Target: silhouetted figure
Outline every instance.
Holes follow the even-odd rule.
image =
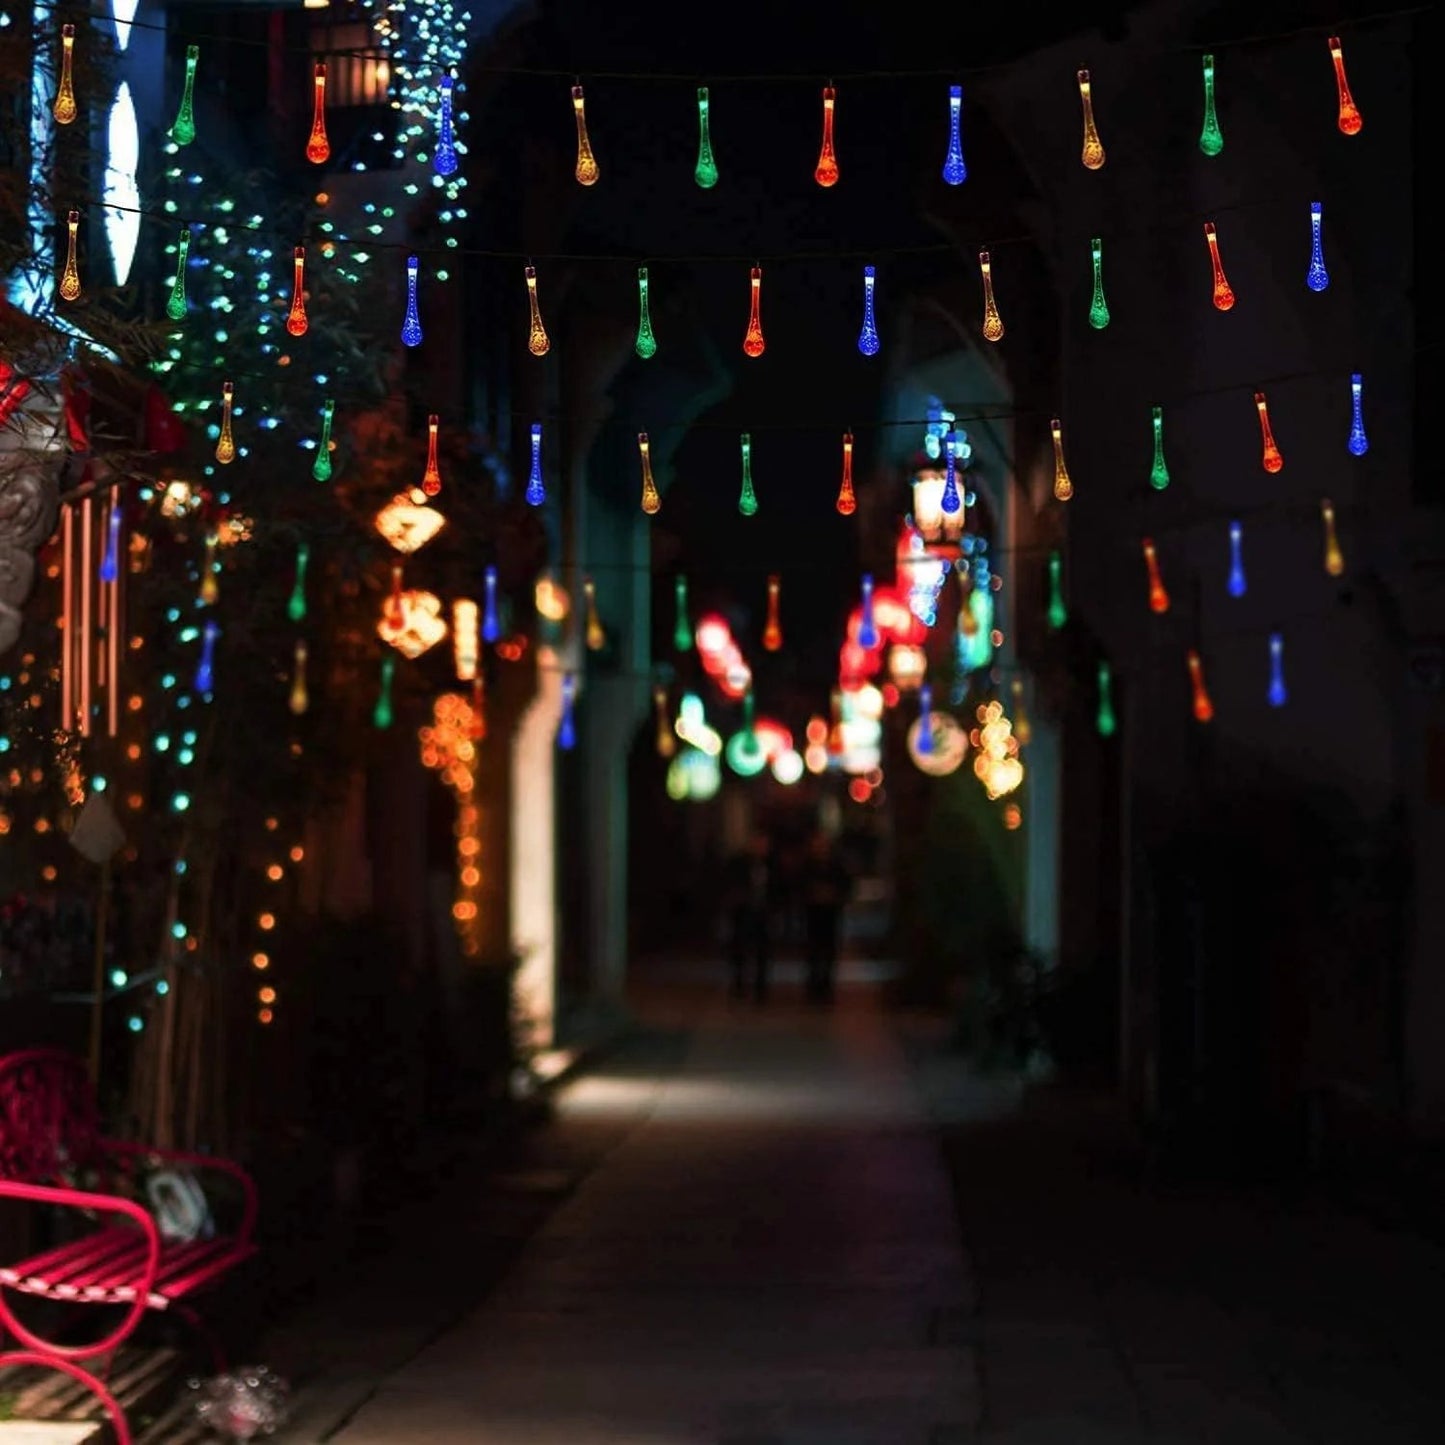
[[[807,974],[806,993],[810,1001],[824,1003],[832,1001],[839,940],[840,919],[851,889],[851,878],[828,834],[818,832],[811,840],[800,879],[805,921]]]
[[[746,994],[748,966],[752,966],[752,994],[756,1001],[762,1002],[767,994],[771,944],[771,913],[775,885],[771,845],[766,833],[757,833],[751,839],[747,848],[730,859],[725,868],[725,896],[729,919],[729,945],[733,996],[742,997]]]

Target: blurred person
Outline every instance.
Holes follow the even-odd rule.
[[[839,943],[840,920],[851,891],[851,876],[830,836],[821,830],[812,836],[802,870],[801,884],[806,936],[806,995],[810,1002],[827,1003],[832,1001]]]
[[[771,958],[771,918],[776,888],[771,841],[766,833],[758,831],[752,835],[746,848],[729,859],[724,870],[724,890],[728,921],[732,996],[740,998],[747,994],[747,975],[750,964],[752,971],[752,996],[759,1004],[766,999]]]

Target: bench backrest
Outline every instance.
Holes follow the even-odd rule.
[[[101,1132],[94,1094],[84,1061],[61,1050],[35,1049],[0,1056],[0,1177],[23,1182],[48,1183],[64,1179],[68,1171],[94,1159]]]

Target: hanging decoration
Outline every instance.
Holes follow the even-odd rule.
[[[1311,234],[1310,259],[1306,279],[1307,288],[1316,293],[1324,292],[1329,286],[1329,276],[1324,262],[1322,244],[1322,202],[1312,202],[1310,206],[1310,230]]]
[[[308,328],[308,320],[305,305],[304,272],[305,266],[305,246],[296,246],[293,251],[293,283],[292,300],[286,323],[286,330],[291,336],[299,337],[305,334]]]
[[[743,346],[744,353],[752,359],[762,355],[765,349],[765,341],[760,316],[760,296],[762,273],[760,266],[753,266],[750,271],[750,306],[749,319]]]
[[[479,657],[478,604],[470,599],[459,598],[454,601],[452,607],[452,632],[455,675],[458,681],[470,682],[478,678]]]
[[[956,433],[949,432],[944,441],[945,463],[945,473],[943,487],[939,502],[940,511],[947,517],[954,517],[962,511],[963,505],[957,480],[959,442]],[[959,531],[962,525],[961,519],[957,519]]]
[[[1072,498],[1074,489],[1065,462],[1060,418],[1052,418],[1050,424],[1054,462],[1053,495],[1057,501],[1066,502]]]
[[[863,269],[864,281],[864,306],[862,327],[858,340],[858,350],[865,356],[875,356],[880,351],[880,342],[876,324],[874,295],[875,291],[876,269],[874,265],[865,265]]]
[[[992,279],[990,254],[987,250],[979,252],[979,261],[983,286],[984,306],[982,333],[985,339],[992,342],[998,342],[1004,335],[1004,328],[995,297]]]
[[[211,530],[205,537],[198,602],[203,606],[214,606],[219,599],[219,593],[217,553],[219,545],[219,535]]]
[[[306,586],[306,577],[310,553],[309,545],[303,542],[298,544],[295,567],[295,578],[287,609],[289,621],[298,624],[305,620],[307,613]]]
[[[1212,222],[1208,222],[1203,225],[1212,268],[1212,303],[1218,311],[1229,311],[1235,304],[1235,295],[1227,280],[1221,259],[1216,228]]]
[[[331,457],[332,443],[331,435],[335,405],[334,400],[328,398],[323,402],[321,434],[317,444],[317,456],[312,468],[313,479],[320,482],[327,482],[332,478],[333,466]]]
[[[750,517],[756,514],[758,507],[751,470],[751,443],[750,434],[744,432],[741,436],[741,485],[738,508],[741,515]]]
[[[1270,666],[1267,699],[1269,705],[1274,708],[1284,707],[1287,701],[1287,694],[1283,672],[1283,636],[1278,633],[1272,633],[1269,639],[1269,652]]]
[[[1109,326],[1110,314],[1105,295],[1102,276],[1102,239],[1094,236],[1091,240],[1092,293],[1089,315],[1089,325],[1096,330],[1101,330]]]
[[[1246,579],[1242,557],[1242,524],[1236,520],[1229,523],[1229,552],[1230,560],[1227,584],[1228,595],[1235,598],[1243,597],[1247,589]]]
[[[75,25],[66,22],[61,29],[61,56],[59,77],[56,95],[52,107],[52,115],[57,124],[68,125],[75,120],[78,112],[73,80],[73,55],[75,39]]]
[[[542,442],[542,423],[533,422],[530,428],[530,458],[528,482],[525,493],[525,502],[532,507],[541,507],[545,502],[546,496],[542,472],[541,452]]]
[[[839,178],[839,170],[834,147],[834,114],[836,95],[834,87],[830,85],[823,88],[822,96],[823,109],[821,149],[813,177],[820,187],[829,188],[835,185]]]
[[[876,649],[879,645],[880,639],[874,613],[874,580],[871,574],[864,574],[861,580],[861,614],[857,639],[859,646],[867,650]]]
[[[916,724],[919,734],[915,751],[925,754],[932,750],[932,733],[930,719],[932,704],[932,691],[930,686],[924,682],[919,689],[919,712]]]
[[[459,161],[455,137],[453,113],[453,96],[455,77],[449,73],[442,77],[439,85],[437,130],[433,154],[433,164],[436,175],[444,178],[454,175],[458,169]]]
[[[649,275],[647,266],[638,267],[639,317],[634,350],[639,359],[649,359],[656,354],[657,346],[650,315],[649,292]]]
[[[780,621],[780,578],[776,574],[768,577],[767,588],[767,616],[762,638],[763,648],[770,652],[778,652],[783,646],[783,636]]]
[[[483,640],[490,646],[499,640],[501,633],[498,606],[498,574],[495,566],[487,566],[484,575],[484,603],[482,633]]]
[[[1020,747],[1027,747],[1032,740],[1031,722],[1025,709],[1024,683],[1022,678],[1016,677],[1010,682],[1014,708],[1013,731]]]
[[[699,87],[697,93],[699,143],[697,160],[694,171],[695,182],[700,188],[710,189],[718,184],[719,170],[714,157],[710,133],[710,107],[708,87]]]
[[[1347,449],[1351,455],[1358,457],[1366,454],[1369,448],[1362,415],[1362,373],[1353,373],[1350,380],[1351,396],[1351,424],[1347,444]]]
[[[545,355],[550,349],[550,340],[542,320],[537,290],[536,269],[531,265],[527,265],[524,272],[527,291],[529,311],[529,328],[528,349],[531,354],[538,357]]]
[[[1050,630],[1058,631],[1065,626],[1068,616],[1062,588],[1062,558],[1059,552],[1055,551],[1050,554],[1048,561],[1048,573],[1049,593],[1047,609],[1047,619]]]
[[[1320,504],[1323,524],[1325,545],[1324,554],[1324,562],[1325,570],[1328,575],[1337,577],[1343,574],[1345,566],[1343,555],[1337,536],[1334,510],[1330,499],[1323,499]]]
[[[1112,737],[1117,729],[1117,721],[1112,698],[1112,676],[1110,667],[1107,661],[1100,660],[1097,669],[1097,691],[1096,730],[1099,736],[1105,738]]]
[[[198,65],[199,45],[188,45],[186,53],[183,90],[176,118],[169,132],[169,138],[178,146],[183,147],[192,143],[196,136],[194,113],[194,89]]]
[[[841,515],[846,516],[852,515],[856,509],[856,498],[852,479],[853,436],[850,430],[844,434],[842,444],[842,470],[839,490],[835,504],[836,511]]]
[[[596,587],[592,578],[584,578],[583,586],[585,606],[585,642],[589,651],[599,652],[605,649],[607,642],[607,636],[601,620],[596,601]]]
[[[642,485],[641,508],[645,514],[654,515],[660,510],[661,499],[653,477],[650,455],[650,445],[647,432],[640,432],[638,436],[638,441],[642,475]]]
[[[1105,151],[1096,126],[1093,108],[1089,70],[1082,69],[1076,74],[1083,115],[1083,140],[1081,157],[1084,167],[1091,170],[1101,169],[1105,163]]]
[[[378,635],[409,660],[414,660],[444,639],[448,632],[448,624],[442,616],[442,601],[432,593],[420,590],[404,590],[393,598],[377,627]]]
[[[214,454],[217,462],[224,465],[232,463],[237,455],[233,434],[233,411],[234,387],[232,382],[225,381],[222,388],[222,416],[217,443]]]
[[[1162,407],[1152,407],[1152,421],[1153,453],[1149,480],[1151,487],[1158,491],[1164,491],[1169,485],[1170,477],[1164,453]]]
[[[113,487],[100,496],[91,494],[61,507],[60,613],[58,621],[61,645],[61,730],[91,737],[103,706],[105,736],[114,738],[119,731],[121,680],[121,638],[126,629],[125,568],[106,566],[114,535],[118,555],[124,547],[124,516],[118,487]]]
[[[578,183],[584,186],[592,186],[597,182],[600,172],[589,137],[586,119],[583,87],[578,83],[572,87],[571,97],[577,131],[577,152],[574,174]]]
[[[414,500],[408,493],[400,493],[378,513],[374,521],[375,528],[396,551],[408,556],[418,550],[437,535],[446,524],[446,518],[436,509]]]
[[[219,625],[212,618],[207,620],[202,631],[202,646],[193,683],[193,692],[207,698],[212,693],[214,684],[214,665],[215,649],[220,633]]]
[[[177,259],[175,275],[166,306],[167,319],[178,322],[185,320],[188,311],[186,276],[191,235],[189,226],[183,226],[179,233],[176,248]]]
[[[686,577],[680,574],[675,580],[674,596],[675,616],[673,635],[673,644],[676,651],[685,653],[692,649],[694,642],[694,633],[689,619],[688,590]]]
[[[298,639],[294,644],[293,665],[293,679],[288,704],[290,712],[296,716],[302,716],[309,708],[309,697],[307,687],[307,671],[308,649],[306,642]]]
[[[1338,100],[1337,126],[1341,133],[1350,136],[1358,134],[1362,128],[1363,122],[1362,116],[1351,95],[1346,76],[1340,37],[1330,36],[1328,42],[1337,86]]]
[[[380,731],[390,729],[394,719],[392,691],[395,669],[395,657],[387,653],[381,660],[379,691],[372,715],[373,726]]]
[[[656,684],[653,689],[653,700],[655,719],[655,745],[658,756],[664,759],[670,759],[676,754],[676,740],[668,709],[668,697],[666,688]]]
[[[1150,608],[1157,614],[1162,614],[1168,611],[1170,603],[1160,572],[1155,545],[1151,539],[1145,538],[1142,543],[1142,550],[1148,577],[1148,599]]]
[[[411,348],[419,346],[424,338],[419,315],[418,289],[419,259],[414,255],[407,257],[406,270],[406,306],[401,335],[403,344]]]
[[[1201,723],[1207,723],[1214,717],[1214,708],[1206,688],[1201,657],[1197,650],[1191,648],[1187,654],[1187,664],[1192,686],[1193,698],[1192,706],[1195,719]]]
[[[78,299],[81,293],[81,285],[77,261],[77,243],[80,214],[77,210],[70,210],[67,219],[67,242],[66,257],[58,290],[59,295],[63,300],[70,301]]]
[[[961,185],[967,179],[967,171],[961,147],[961,111],[962,85],[950,85],[949,90],[949,123],[947,151],[942,170],[942,177],[945,183],[951,186]]]
[[[576,734],[574,712],[576,689],[576,675],[567,671],[562,679],[561,713],[557,735],[557,744],[560,749],[567,751],[574,749],[576,744]]]
[[[425,497],[430,498],[437,496],[443,487],[439,466],[439,414],[430,414],[428,418],[428,447],[424,472],[420,485],[420,491]]]
[[[1267,473],[1274,474],[1283,469],[1284,461],[1281,453],[1275,442],[1268,414],[1266,396],[1261,390],[1254,393],[1254,402],[1257,410],[1261,432],[1262,452],[1262,466]]]
[[[1198,147],[1205,156],[1212,157],[1219,155],[1224,147],[1224,140],[1216,112],[1214,55],[1206,53],[1202,58],[1204,97],[1203,123]]]
[[[744,778],[754,777],[763,770],[768,761],[755,724],[753,692],[749,689],[742,698],[743,718],[741,728],[729,737],[723,753],[728,764],[737,775]]]

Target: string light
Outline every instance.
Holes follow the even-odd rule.
[[[334,399],[328,399],[324,401],[322,409],[322,426],[317,448],[317,456],[312,468],[312,477],[319,482],[327,482],[332,478],[333,466],[330,453],[332,445],[331,436],[335,404]]]
[[[1212,302],[1217,310],[1226,311],[1235,305],[1235,295],[1227,280],[1220,256],[1216,228],[1212,222],[1208,222],[1203,225],[1210,256],[1213,280],[1212,285]]]
[[[956,433],[950,431],[944,439],[945,463],[945,479],[939,505],[942,511],[951,517],[963,508],[956,477],[957,467],[958,441]]]
[[[1346,77],[1341,42],[1337,36],[1330,36],[1328,42],[1338,91],[1338,129],[1347,136],[1359,134],[1363,124],[1362,116],[1351,95]]]
[[[104,583],[113,583],[117,581],[119,573],[120,536],[123,514],[118,490],[113,497],[108,509],[106,546],[99,572],[99,580]]]
[[[1351,425],[1347,442],[1347,448],[1351,455],[1362,456],[1367,453],[1369,446],[1362,415],[1362,374],[1354,373],[1351,377]]]
[[[750,314],[743,347],[744,352],[747,356],[755,358],[764,354],[765,342],[760,316],[760,295],[762,274],[761,267],[753,266],[750,272]]]
[[[169,133],[170,139],[178,146],[187,146],[195,140],[196,130],[194,115],[194,89],[199,57],[199,45],[188,45],[186,53],[183,90],[176,118]]]
[[[1066,502],[1072,498],[1074,488],[1066,466],[1063,446],[1061,424],[1059,418],[1052,418],[1050,424],[1054,461],[1054,472],[1053,493],[1056,500]]]
[[[834,148],[834,114],[836,93],[832,85],[824,87],[822,94],[823,111],[822,124],[822,143],[814,177],[819,186],[829,188],[836,184],[839,178],[839,171]]]
[[[759,510],[753,482],[751,464],[751,441],[750,434],[744,432],[741,436],[741,486],[738,507],[740,514],[751,517]]]
[[[291,336],[299,337],[305,334],[308,328],[308,320],[305,307],[304,272],[305,264],[305,246],[296,246],[293,252],[293,297],[286,323],[286,330]]]
[[[1306,279],[1307,288],[1316,293],[1325,291],[1329,284],[1329,276],[1324,262],[1322,246],[1322,202],[1312,202],[1310,206],[1310,219],[1311,241],[1310,258]]]
[[[1326,574],[1337,577],[1343,574],[1345,567],[1343,555],[1338,539],[1333,506],[1329,499],[1323,499],[1320,504],[1325,537],[1324,563]]]
[[[208,619],[202,633],[202,648],[194,679],[193,691],[203,696],[210,694],[213,688],[214,660],[215,645],[220,633],[219,625],[212,619]]]
[[[454,133],[453,102],[454,75],[448,74],[442,77],[439,86],[437,137],[433,153],[433,165],[437,176],[450,177],[457,171],[459,163]]]
[[[1216,109],[1214,56],[1206,53],[1202,58],[1204,97],[1203,123],[1198,147],[1205,156],[1212,157],[1219,155],[1224,146],[1224,140],[1217,116]]]
[[[542,320],[537,290],[536,270],[532,265],[527,265],[524,272],[527,290],[529,310],[529,328],[528,349],[531,354],[538,357],[545,355],[550,349],[550,341]]]
[[[1229,595],[1236,598],[1244,596],[1246,592],[1246,580],[1242,558],[1242,525],[1237,521],[1231,521],[1229,525],[1230,563],[1227,586]]]
[[[653,685],[653,700],[656,726],[655,739],[656,750],[660,758],[671,759],[676,754],[676,741],[668,710],[668,698],[666,688],[660,685]]]
[[[1197,650],[1190,649],[1187,654],[1187,663],[1193,691],[1193,715],[1200,724],[1208,723],[1214,716],[1214,708],[1206,688],[1201,658]]]
[[[289,621],[298,624],[304,620],[307,614],[306,587],[306,577],[310,551],[308,543],[298,543],[295,567],[295,579],[287,610]]]
[[[419,316],[418,297],[418,282],[419,262],[416,254],[407,257],[406,270],[406,284],[407,294],[405,315],[401,333],[401,341],[408,347],[415,347],[421,344],[423,337],[423,332]]]
[[[876,325],[874,300],[876,269],[872,264],[864,266],[864,310],[862,326],[858,340],[858,349],[864,356],[872,356],[877,354],[880,348],[880,341]]]
[[[577,131],[577,155],[574,173],[577,181],[584,186],[590,186],[596,183],[601,173],[593,152],[587,128],[583,87],[579,84],[572,87],[571,96]]]
[[[601,620],[596,601],[596,587],[592,577],[584,578],[583,589],[584,593],[586,621],[585,634],[586,647],[593,652],[599,652],[605,649],[607,641],[606,633]]]
[[[675,616],[673,636],[674,649],[680,653],[690,652],[694,643],[694,635],[689,618],[688,587],[685,575],[679,574],[674,583],[674,600]]]
[[[1284,464],[1283,457],[1275,442],[1268,414],[1266,396],[1261,390],[1253,395],[1260,423],[1262,446],[1262,467],[1269,474],[1279,473]]]
[[[853,436],[850,430],[844,434],[842,444],[842,470],[839,490],[835,504],[838,513],[845,516],[852,515],[857,508],[852,476]]]
[[[1149,480],[1152,487],[1159,492],[1169,487],[1170,478],[1164,453],[1162,407],[1152,407],[1153,454]]]
[[[879,646],[879,633],[876,625],[874,611],[874,580],[871,574],[864,574],[861,580],[861,609],[857,640],[859,645],[866,650],[871,650]]]
[[[459,598],[454,600],[452,607],[452,631],[455,674],[458,681],[474,681],[478,674],[479,655],[478,608],[476,602],[469,599]]]
[[[187,225],[180,230],[176,246],[177,258],[176,272],[166,306],[166,314],[170,320],[179,322],[185,319],[188,310],[186,276],[191,235]]]
[[[576,746],[576,733],[574,715],[576,688],[576,675],[569,672],[562,677],[562,710],[557,735],[557,745],[563,750],[571,751]]]
[[[951,186],[958,186],[967,179],[967,170],[961,149],[961,107],[962,85],[951,85],[949,89],[949,126],[947,151],[942,170],[942,177],[945,183]]]
[[[219,599],[219,587],[217,577],[218,568],[216,557],[219,539],[215,532],[208,532],[205,538],[203,559],[201,567],[201,580],[198,599],[200,604],[206,606],[214,606]]]
[[[1112,699],[1112,677],[1109,663],[1100,660],[1097,670],[1097,692],[1096,729],[1099,736],[1105,738],[1112,737],[1117,730],[1117,720]]]
[[[62,300],[71,301],[78,299],[81,293],[81,285],[77,262],[77,239],[80,214],[78,210],[70,210],[67,219],[67,248],[66,257],[58,290]]]
[[[439,414],[430,414],[428,418],[428,449],[423,477],[419,487],[426,497],[436,497],[442,489],[442,480],[439,467]]]
[[[305,152],[307,160],[318,165],[326,162],[330,156],[331,150],[325,123],[325,103],[327,80],[327,65],[323,61],[314,64],[313,79],[313,121]]]
[[[770,575],[767,584],[767,615],[761,643],[766,651],[773,652],[779,651],[783,644],[783,637],[780,621],[780,578],[776,575]]]
[[[67,125],[75,121],[78,111],[73,82],[73,54],[75,38],[75,25],[67,23],[62,26],[62,43],[60,73],[57,90],[52,109],[52,116],[58,124]]]
[[[1021,747],[1027,746],[1032,740],[1031,723],[1025,708],[1023,679],[1015,677],[1011,683],[1011,691],[1015,710],[1014,719],[1014,735]]]
[[[1145,538],[1142,543],[1142,550],[1148,578],[1148,600],[1151,610],[1158,614],[1162,614],[1168,611],[1170,604],[1169,597],[1162,580],[1155,545],[1151,539]]]
[[[215,449],[215,458],[217,462],[224,465],[234,461],[236,453],[232,425],[233,400],[234,390],[232,381],[225,381],[222,388],[222,417],[217,445]]]
[[[1055,631],[1060,630],[1067,624],[1068,616],[1062,588],[1062,558],[1058,550],[1050,553],[1048,560],[1048,591],[1047,620],[1049,629]]]
[[[930,684],[922,683],[919,688],[919,708],[915,749],[919,753],[927,755],[934,751],[932,720],[932,690]]]
[[[714,157],[710,134],[710,107],[708,87],[699,87],[697,93],[699,140],[698,156],[694,171],[695,182],[700,188],[710,189],[718,183],[719,170]]]
[[[1094,237],[1091,241],[1091,256],[1093,289],[1089,313],[1089,324],[1093,329],[1102,330],[1109,325],[1110,315],[1105,296],[1102,275],[1102,238]]]
[[[990,256],[988,251],[980,251],[979,256],[984,298],[984,314],[982,328],[982,333],[985,339],[995,343],[1004,336],[1004,328],[996,301],[992,282]]]
[[[298,639],[294,644],[293,665],[293,680],[288,703],[290,712],[296,716],[301,716],[308,710],[309,702],[306,674],[308,651],[306,641]]]
[[[650,316],[648,267],[643,266],[638,268],[639,316],[635,345],[636,355],[641,359],[650,359],[658,350]]]
[[[542,424],[533,422],[530,429],[530,463],[528,483],[525,493],[525,500],[528,505],[538,507],[544,504],[546,497],[542,471],[541,455],[542,441]]]
[[[661,499],[653,477],[650,455],[650,445],[647,432],[640,432],[638,438],[642,477],[641,508],[645,514],[654,515],[660,510]]]
[[[387,730],[392,726],[394,719],[392,691],[395,668],[395,656],[388,652],[381,660],[379,691],[372,713],[372,724],[378,730]]]
[[[501,631],[498,610],[498,576],[496,566],[488,565],[484,573],[484,611],[482,631],[483,640],[489,645],[496,643],[500,637]]]
[[[1096,126],[1092,102],[1090,77],[1087,69],[1080,69],[1076,75],[1083,113],[1083,140],[1081,157],[1084,167],[1091,170],[1099,170],[1105,163],[1105,151]]]
[[[1288,699],[1283,672],[1283,638],[1280,633],[1270,634],[1269,643],[1270,671],[1267,699],[1270,706],[1276,708],[1284,707]]]

